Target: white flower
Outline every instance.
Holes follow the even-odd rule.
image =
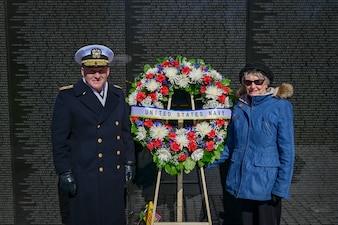
[[[190,67],[191,68],[192,67],[192,63],[187,61],[183,61],[182,64],[184,67]]]
[[[222,79],[222,75],[215,70],[211,70],[210,72],[209,70],[209,75],[214,79],[218,81],[221,81]]]
[[[159,68],[156,67],[148,69],[149,70],[145,73],[148,74],[157,74],[158,73],[158,69]]]
[[[166,162],[170,160],[171,159],[171,155],[169,151],[168,150],[164,148],[161,148],[157,150],[158,158],[162,161]]]
[[[223,142],[224,140],[224,136],[225,138],[227,134],[226,130],[222,130],[224,129],[220,130],[217,132],[217,137],[221,139],[219,142]]]
[[[189,132],[190,131],[184,128],[179,128],[177,129],[176,129],[175,133],[178,135],[187,135]]]
[[[223,108],[225,107],[216,100],[210,100],[205,104],[204,104],[202,108],[204,109],[215,108]]]
[[[163,94],[158,92],[159,93],[156,93],[157,98],[158,100],[162,100],[163,98]]]
[[[149,81],[145,83],[145,86],[148,91],[153,92],[157,90],[158,90],[161,85],[160,83],[153,79],[149,80]]]
[[[186,135],[184,134],[179,134],[181,135],[177,135],[175,139],[177,143],[179,143],[181,147],[181,148],[186,147],[188,146],[189,142],[189,140],[188,140]]]
[[[203,137],[210,133],[212,129],[212,128],[209,124],[208,122],[202,122],[197,124],[195,130],[196,128],[196,134],[201,135],[199,136]]]
[[[136,91],[132,93],[128,96],[128,101],[129,105],[132,105],[130,106],[135,105],[137,104],[136,95],[137,97],[137,92]]]
[[[204,74],[202,70],[199,68],[195,69],[197,68],[192,68],[192,70],[190,72],[189,76],[191,79],[193,83],[201,83],[202,81],[203,74]]]
[[[217,99],[217,97],[221,95],[223,93],[222,89],[219,88],[215,86],[208,86],[205,91],[206,97],[206,98],[211,99]]]
[[[156,101],[153,103],[155,108],[158,108],[163,109],[164,107],[163,103],[159,101]]]
[[[202,149],[198,149],[194,151],[191,155],[191,159],[194,161],[199,161],[201,158],[202,160],[202,158],[204,154],[204,150]]]
[[[138,131],[136,133],[136,138],[141,141],[142,139],[143,141],[146,137],[147,132],[145,128],[143,127],[138,127]]]
[[[187,87],[187,86],[189,83],[189,77],[185,75],[179,75],[177,80],[176,83],[179,87],[183,88]]]
[[[150,97],[148,95],[146,98],[142,100],[141,104],[143,105],[141,106],[152,106],[152,101]]]
[[[172,83],[176,83],[176,82],[178,78],[178,70],[175,68],[171,67],[167,67],[163,69],[163,71],[166,76],[167,78],[168,76],[168,81]]]
[[[227,108],[231,108],[233,105],[233,103],[229,97],[228,95],[226,98],[225,104],[224,102],[224,107]]]
[[[140,90],[139,91],[143,89],[145,84],[147,81],[147,80],[148,79],[144,78],[140,80],[141,85],[138,85],[136,88],[136,90]]]
[[[150,134],[153,139],[158,139],[162,140],[169,134],[169,130],[165,125],[161,124],[162,125],[153,125],[150,129]]]

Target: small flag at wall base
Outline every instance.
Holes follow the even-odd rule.
[[[151,221],[153,212],[154,205],[152,201],[150,201],[146,204],[145,215],[143,218],[143,219],[146,223],[146,225],[151,225]],[[156,222],[160,221],[160,220],[162,216],[157,211],[155,214],[154,222]]]

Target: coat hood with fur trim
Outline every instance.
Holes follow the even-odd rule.
[[[291,84],[287,83],[282,83],[277,87],[269,87],[267,90],[266,96],[267,95],[271,94],[274,96],[278,98],[282,98],[287,99],[292,97],[294,92],[293,87]],[[239,98],[246,99],[246,90],[244,86],[243,86],[237,90],[236,95]]]

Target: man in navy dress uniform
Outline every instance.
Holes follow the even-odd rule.
[[[109,63],[113,60],[114,54],[112,50],[105,46],[99,45],[90,45],[81,48],[75,53],[75,61],[80,64],[82,77],[76,84],[67,86],[61,87],[55,102],[51,129],[52,137],[53,159],[56,172],[59,176],[59,186],[68,192],[69,200],[69,225],[126,225],[124,190],[125,184],[133,180],[135,168],[135,153],[134,144],[130,129],[129,110],[123,93],[120,87],[108,83],[107,79],[110,74]]]

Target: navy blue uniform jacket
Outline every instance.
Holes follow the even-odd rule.
[[[74,172],[78,190],[76,195],[69,198],[70,214],[70,225],[121,225],[125,224],[124,189],[124,165],[127,161],[131,161],[135,162],[135,156],[134,143],[130,131],[129,109],[126,103],[122,90],[112,85],[108,84],[108,92],[105,106],[103,107],[89,86],[88,86],[81,80],[72,87],[66,89],[59,92],[55,102],[52,123],[52,142],[55,170],[59,174],[70,169]]]

